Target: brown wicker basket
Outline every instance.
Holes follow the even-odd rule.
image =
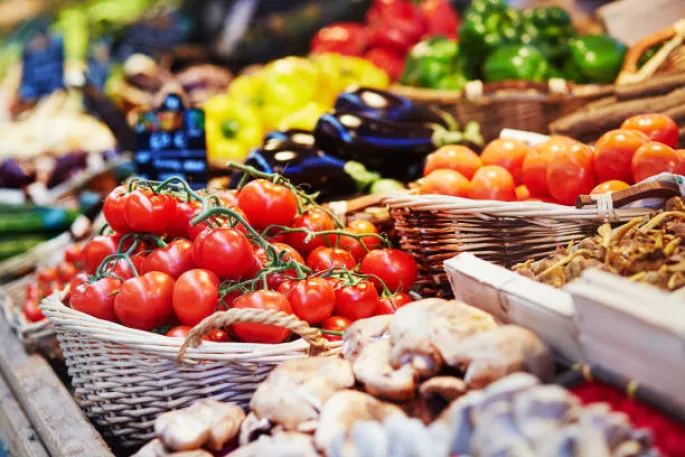
[[[581,85],[554,78],[545,83],[538,83],[522,81],[509,81],[498,83],[484,83],[478,80],[468,82],[464,89],[460,91],[440,90],[394,85],[391,90],[414,101],[433,106],[449,113],[462,125],[469,121],[479,122],[486,143],[498,138],[501,130],[507,128],[545,133],[549,133],[548,125],[560,117],[567,115],[600,98],[613,94],[615,85]],[[634,83],[642,81],[658,70],[660,72],[685,71],[685,46],[679,45],[673,46],[654,56],[654,69],[650,72],[637,69],[639,59],[648,48],[674,36],[674,27],[641,41],[627,53],[618,83]]]
[[[125,447],[138,446],[154,438],[154,419],[162,413],[185,407],[200,399],[207,398],[235,402],[243,406],[247,405],[259,383],[265,378],[274,366],[288,359],[313,355],[332,356],[339,354],[340,342],[330,342],[323,338],[320,331],[292,315],[268,310],[250,309],[233,309],[213,314],[194,328],[185,345],[183,339],[133,329],[114,323],[98,319],[69,308],[54,295],[42,300],[41,309],[57,330],[57,336],[71,377],[76,401],[106,436]],[[236,322],[253,322],[285,327],[303,338],[287,343],[274,345],[239,343],[221,343],[203,342],[196,348],[186,348],[190,342],[198,342],[203,334],[213,328],[221,328]]]
[[[396,193],[385,198],[385,202],[390,208],[401,247],[414,255],[419,267],[418,292],[426,296],[451,296],[450,286],[442,262],[462,252],[470,252],[482,259],[506,266],[510,266],[528,259],[541,258],[556,250],[557,246],[581,239],[594,233],[601,224],[608,221],[618,223],[651,213],[656,210],[645,208],[614,208],[604,203],[582,209],[554,204],[535,202],[510,202],[488,201],[437,195],[414,195],[406,193]]]

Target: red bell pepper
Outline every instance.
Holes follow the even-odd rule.
[[[442,36],[453,40],[457,39],[460,22],[460,18],[459,14],[447,0],[423,0],[420,7],[424,14],[427,27],[426,36]]]
[[[426,24],[424,14],[418,6],[407,0],[376,0],[367,17],[371,30],[369,41],[369,46],[386,48],[405,55],[413,45],[420,41],[426,31]]]
[[[323,28],[313,37],[310,48],[312,54],[329,52],[352,56],[361,56],[366,48],[368,40],[368,32],[366,26],[360,23],[346,22],[341,23],[335,23]]]
[[[384,48],[374,48],[366,52],[364,56],[365,59],[370,61],[380,68],[386,71],[392,80],[399,80],[404,71],[405,61],[405,56],[392,50]]]

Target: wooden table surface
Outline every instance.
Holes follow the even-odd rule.
[[[47,361],[38,354],[27,355],[1,312],[0,314],[0,375],[0,434],[7,449],[13,457],[115,457],[111,450],[81,411],[66,388]]]

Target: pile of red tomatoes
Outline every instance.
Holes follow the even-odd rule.
[[[391,248],[371,222],[355,221],[344,228],[330,212],[277,176],[273,179],[254,179],[237,191],[194,193],[183,181],[175,180],[170,188],[139,182],[129,188],[118,187],[105,199],[103,212],[113,233],[96,236],[83,247],[83,263],[91,279],[72,285],[68,303],[74,309],[133,328],[166,333],[170,336],[185,336],[192,327],[218,310],[230,308],[257,308],[286,312],[330,332],[327,337],[332,340],[354,320],[391,312],[412,300],[407,294],[417,276],[417,266],[411,254]],[[209,340],[278,343],[285,341],[291,334],[287,329],[259,324],[240,323],[207,335]]]

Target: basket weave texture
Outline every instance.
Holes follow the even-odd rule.
[[[154,438],[154,420],[162,413],[188,406],[197,400],[207,398],[234,402],[246,407],[256,388],[276,365],[288,359],[311,356],[336,356],[340,349],[340,342],[329,342],[323,338],[319,330],[292,315],[268,310],[250,309],[233,309],[216,313],[195,326],[184,345],[184,340],[129,328],[93,317],[69,308],[54,295],[42,300],[41,309],[57,329],[57,336],[71,377],[76,401],[104,435],[124,447],[138,446]],[[194,348],[204,334],[213,328],[222,328],[235,322],[250,322],[277,325],[288,328],[303,338],[287,343],[272,345],[240,343],[219,343],[205,342]]]
[[[526,260],[541,258],[555,251],[558,247],[594,234],[599,226],[606,222],[619,223],[652,213],[654,209],[642,208],[608,209],[602,206],[581,209],[548,203],[486,201],[438,195],[415,195],[404,193],[396,193],[385,197],[385,203],[389,206],[401,247],[413,254],[419,267],[418,292],[423,295],[451,296],[450,285],[443,267],[443,262],[462,252],[470,252],[482,259],[508,267]]]

